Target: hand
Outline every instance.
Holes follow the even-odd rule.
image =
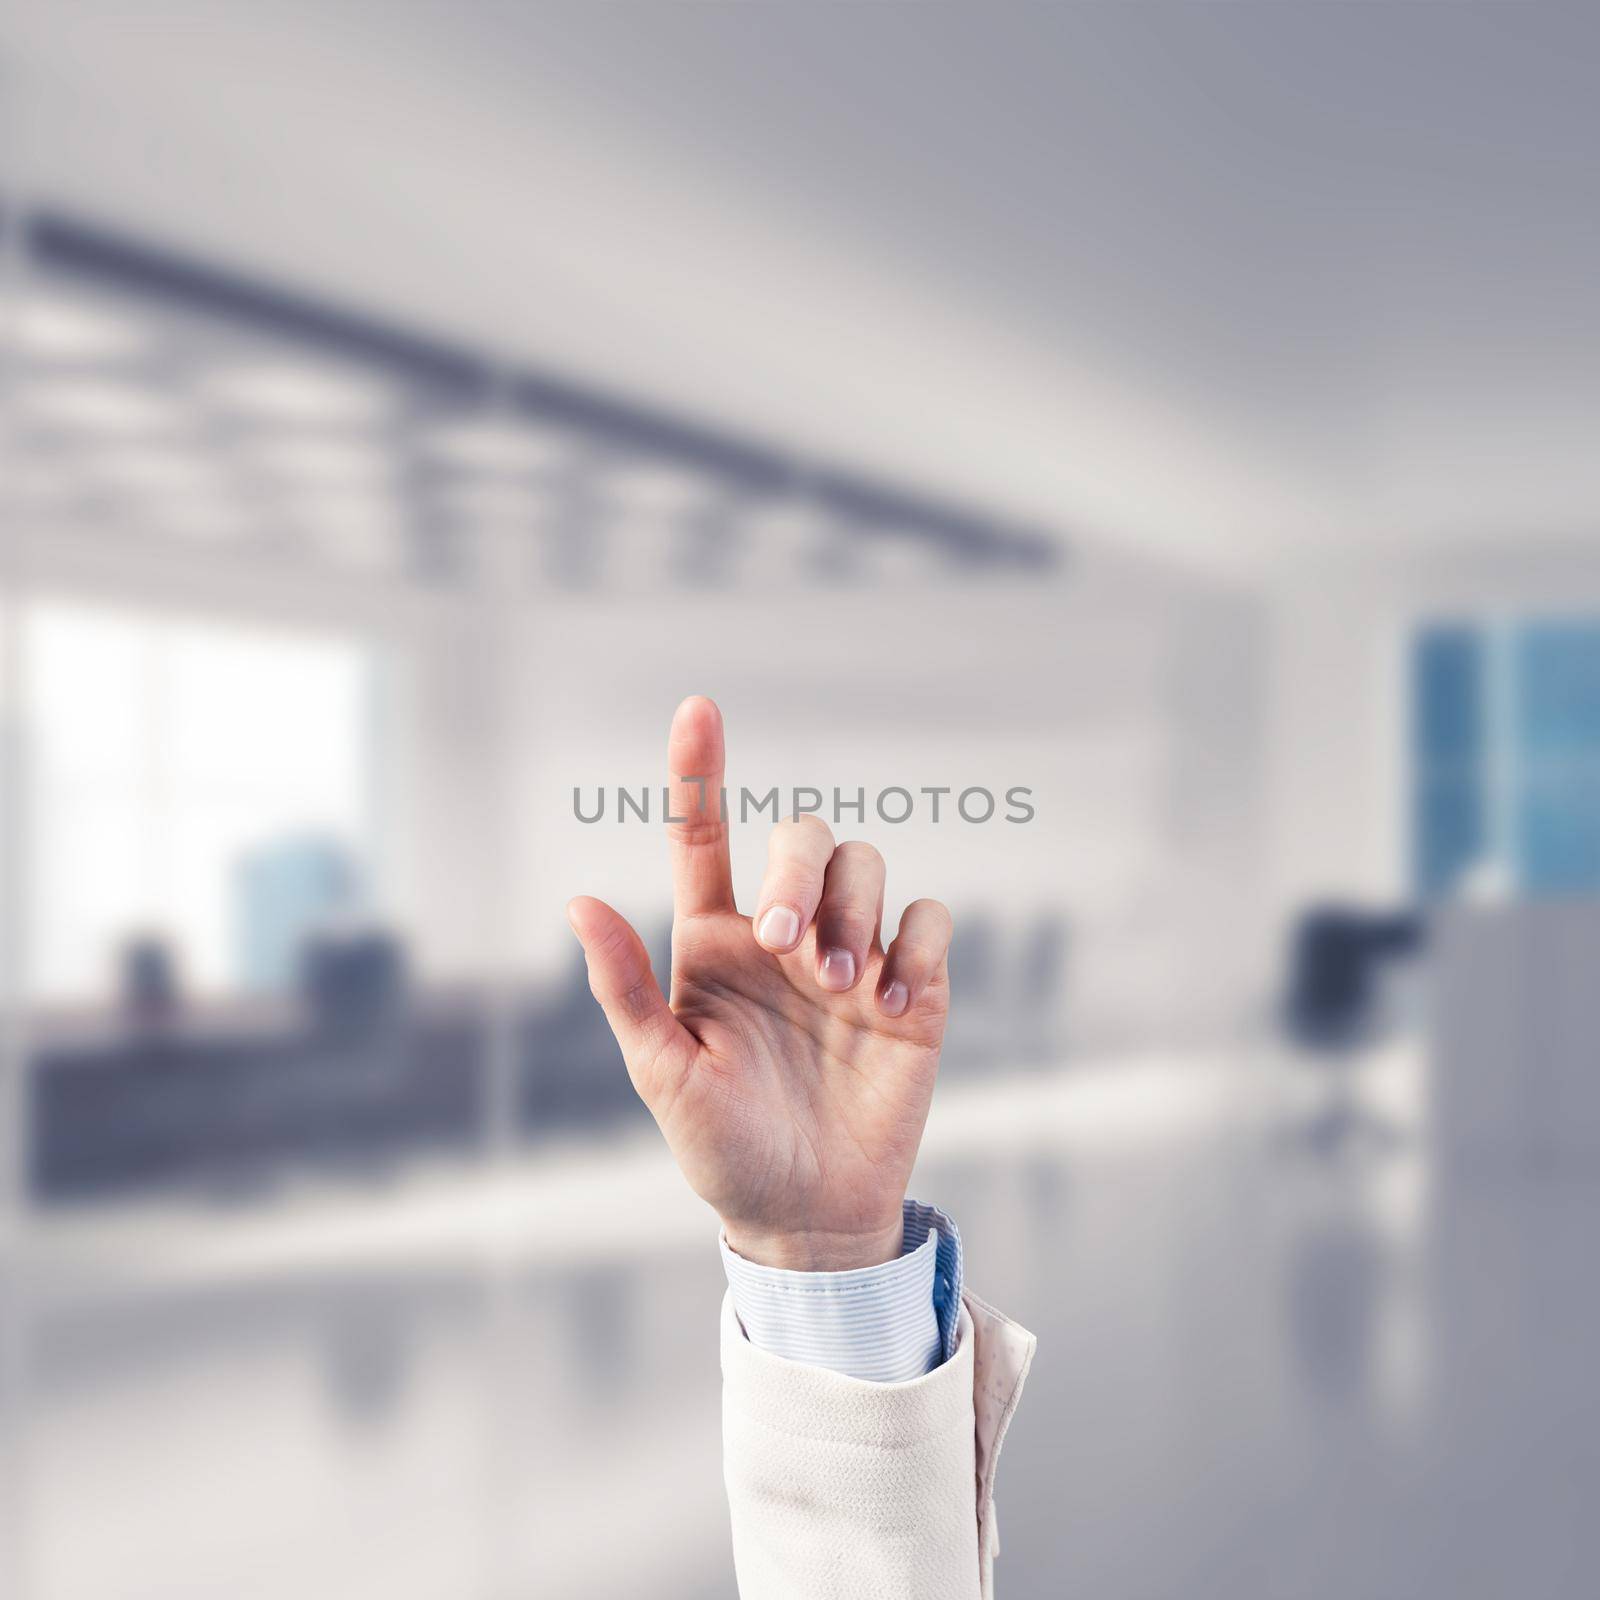
[[[669,738],[672,808],[669,829],[675,899],[670,1007],[659,991],[642,940],[623,917],[598,900],[581,897],[568,905],[568,917],[585,950],[591,986],[621,1047],[633,1084],[653,1114],[690,1185],[720,1214],[731,1248],[757,1263],[804,1270],[848,1269],[893,1260],[901,1248],[902,1204],[929,1107],[948,1008],[949,913],[934,900],[909,905],[887,955],[879,939],[886,868],[878,852],[862,842],[835,846],[829,827],[813,815],[779,823],[771,834],[769,863],[753,922],[734,906],[727,826],[720,816],[725,746],[720,713],[710,700],[696,697],[678,707]]]

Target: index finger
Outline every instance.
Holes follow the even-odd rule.
[[[686,916],[734,909],[727,825],[722,813],[725,748],[721,714],[714,702],[703,696],[692,696],[680,704],[673,718],[668,745],[669,783],[668,834],[672,859],[675,915]]]

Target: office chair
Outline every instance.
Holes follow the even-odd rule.
[[[1353,1059],[1391,1034],[1396,1018],[1385,991],[1389,972],[1419,951],[1425,938],[1422,918],[1414,912],[1374,913],[1333,905],[1309,909],[1300,917],[1291,940],[1290,970],[1282,1016],[1288,1037],[1333,1073],[1330,1097],[1301,1133],[1310,1146],[1330,1155],[1361,1137],[1387,1145],[1398,1141],[1400,1131],[1359,1103],[1352,1080]]]

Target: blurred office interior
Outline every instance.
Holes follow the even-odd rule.
[[[665,951],[670,900],[659,828],[617,813],[616,791],[659,785],[671,707],[698,691],[724,707],[732,784],[869,797],[838,829],[884,849],[892,915],[924,893],[956,912],[952,1027],[916,1189],[962,1222],[972,1282],[1042,1339],[999,1482],[1006,1596],[1573,1596],[1600,1584],[1593,1227],[1600,1213],[1600,452],[1598,23],[1540,7],[554,5],[24,4],[0,20],[0,1017],[0,1594],[45,1599],[734,1595],[718,1459],[715,1236],[633,1097],[561,914],[579,891],[615,902]],[[966,822],[954,795],[1029,789],[1032,820]],[[741,892],[760,881],[766,821],[734,827]],[[894,786],[950,796],[891,825],[870,798]]]

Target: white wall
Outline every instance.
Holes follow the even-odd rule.
[[[1269,811],[1269,895],[1275,918],[1284,919],[1309,900],[1335,898],[1388,902],[1405,890],[1404,690],[1403,619],[1399,595],[1385,574],[1361,570],[1304,573],[1276,591],[1271,602]]]

